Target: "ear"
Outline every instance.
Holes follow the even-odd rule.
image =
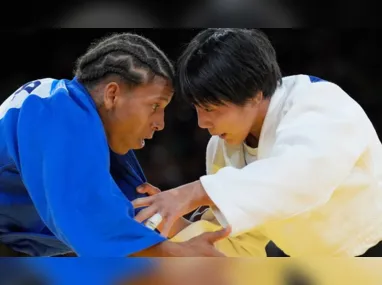
[[[105,85],[104,90],[104,97],[103,95],[104,106],[106,110],[110,110],[114,108],[120,95],[121,91],[119,84],[115,82],[109,82],[109,83]]]
[[[257,106],[262,102],[263,98],[263,93],[262,91],[258,91],[256,95],[253,97],[252,102],[253,106]]]

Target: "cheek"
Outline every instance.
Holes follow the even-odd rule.
[[[224,116],[225,124],[226,127],[234,134],[247,135],[252,125],[252,119],[253,121],[251,114],[243,110],[241,111],[233,112]]]
[[[137,112],[133,114],[131,114],[133,115],[127,118],[126,119],[126,127],[130,129],[133,132],[138,132],[142,129],[146,127],[148,118],[147,114],[146,114],[143,112]]]
[[[244,109],[240,114],[240,119],[243,123],[243,125],[247,126],[251,126],[253,123],[256,117],[257,113],[257,111],[253,109]]]
[[[136,112],[128,112],[120,110],[117,110],[119,111],[114,113],[112,125],[113,131],[113,135],[119,138],[119,139],[123,139],[126,136],[128,136],[136,132],[137,128],[140,124],[139,120],[139,116],[137,116]]]
[[[229,128],[233,133],[242,132],[242,130],[246,128],[246,121],[242,114],[236,113],[237,112],[225,115],[224,118],[224,120],[225,126],[229,127]]]
[[[126,127],[127,126],[135,125],[137,129],[138,127],[148,119],[149,115],[149,111],[147,107],[146,106],[142,106],[142,104],[134,104],[132,103],[128,104],[126,103],[118,109],[117,116],[119,121],[123,123]]]
[[[148,111],[141,105],[143,104],[136,100],[127,100],[125,101],[121,101],[119,105],[116,109],[116,119],[121,123],[126,126],[133,125],[141,122],[144,118],[144,113]]]

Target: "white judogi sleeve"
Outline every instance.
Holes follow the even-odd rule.
[[[276,139],[269,155],[242,168],[225,167],[219,170],[216,174],[203,176],[200,180],[205,190],[216,206],[214,214],[222,225],[232,225],[232,235],[237,235],[263,225],[291,217],[310,210],[327,202],[334,191],[348,175],[359,157],[365,149],[370,138],[366,131],[370,126],[365,113],[342,89],[331,83],[318,83],[302,89],[300,94],[292,97],[290,104],[286,104],[285,114],[276,131]]]

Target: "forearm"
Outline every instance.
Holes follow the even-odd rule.
[[[179,246],[175,243],[168,240],[167,240],[160,243],[133,254],[127,257],[173,257],[180,256],[179,253]]]
[[[185,191],[189,191],[191,193],[190,198],[190,203],[194,209],[198,208],[202,206],[213,206],[215,205],[205,190],[200,180],[198,180],[180,187],[181,188],[189,188]]]

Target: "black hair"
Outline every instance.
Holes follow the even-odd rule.
[[[189,103],[200,106],[217,105],[222,105],[227,102],[239,105],[243,105],[256,95],[258,91],[262,91],[265,99],[272,96],[278,85],[282,83],[282,78],[280,69],[276,59],[276,52],[265,34],[258,30],[241,29],[209,28],[196,35],[183,52],[178,60],[176,82],[176,92]]]
[[[174,75],[174,70],[171,62],[161,50],[151,41],[139,35],[130,33],[117,33],[98,40],[91,45],[85,54],[78,59],[76,64],[75,75],[78,81],[90,88],[111,74],[117,75],[126,83],[130,86],[136,86],[145,83],[149,83],[155,76],[159,76],[169,80],[173,85]]]

